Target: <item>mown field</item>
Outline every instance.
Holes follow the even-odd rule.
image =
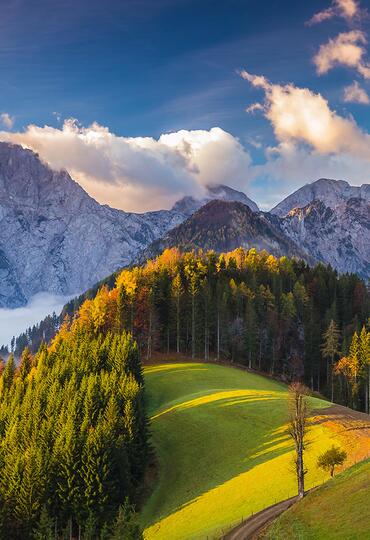
[[[370,460],[354,466],[308,495],[301,501],[295,505],[274,522],[263,536],[267,540],[294,540],[298,538],[302,540],[360,540],[370,538],[370,519],[369,510],[370,488]]]
[[[292,457],[292,444],[285,432],[287,417],[287,387],[273,380],[230,367],[199,363],[165,363],[146,367],[145,374],[148,404],[152,423],[153,441],[159,461],[159,473],[154,489],[143,510],[142,517],[146,539],[168,540],[217,538],[242,519],[268,506],[295,494],[296,488]],[[315,422],[310,429],[306,460],[308,471],[306,478],[307,487],[315,486],[328,479],[328,475],[316,467],[317,456],[333,444],[341,444],[334,432],[326,427],[324,422]],[[310,404],[316,409],[328,407],[327,403],[313,397]]]

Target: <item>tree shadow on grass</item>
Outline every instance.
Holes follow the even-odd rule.
[[[164,482],[154,491],[152,503],[155,514],[147,525],[151,525],[191,504],[202,495],[263,463],[278,457],[291,451],[292,447],[288,442],[289,438],[284,431],[286,403],[286,395],[282,392],[264,392],[239,389],[214,391],[176,405],[161,412],[154,417],[153,427],[157,444],[161,446],[161,458],[162,474],[169,474],[172,480],[170,488],[173,496],[168,491],[168,482]],[[177,476],[173,470],[168,470],[168,463],[174,455],[179,460],[173,463],[173,468],[180,468],[188,464],[189,442],[194,455],[195,469],[190,468],[185,475],[182,469]],[[184,436],[191,426],[200,421],[200,431],[205,430],[200,441],[196,437],[189,441]],[[171,436],[171,429],[179,430],[180,436],[175,442]],[[230,439],[236,437],[246,441],[235,447]],[[226,421],[230,423],[224,434],[222,429]],[[219,451],[222,445],[226,451]],[[245,422],[245,432],[243,432],[243,422]],[[199,472],[202,478],[196,477]],[[230,453],[226,450],[230,447]]]

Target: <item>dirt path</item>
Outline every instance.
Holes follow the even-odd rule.
[[[322,423],[338,437],[342,440],[343,444],[347,452],[347,458],[344,469],[358,462],[370,457],[370,416],[366,414],[335,404],[325,409],[321,409],[313,419],[313,423]],[[267,524],[275,519],[297,501],[297,497],[293,497],[276,504],[265,509],[251,517],[224,536],[224,540],[251,540],[258,537],[257,533],[261,532]]]
[[[222,538],[225,540],[248,540],[254,537],[254,535],[258,532],[269,522],[277,518],[282,513],[295,503],[298,497],[293,497],[266,508],[248,519],[245,522],[234,529]]]

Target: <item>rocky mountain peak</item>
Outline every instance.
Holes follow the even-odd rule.
[[[352,186],[347,182],[343,180],[336,180],[322,178],[312,183],[307,184],[297,190],[286,198],[271,210],[272,214],[282,216],[286,215],[295,208],[303,208],[309,204],[316,200],[321,200],[328,208],[334,208],[339,204],[353,198],[361,198],[370,201],[370,184],[364,184],[360,187]]]
[[[277,256],[297,256],[312,262],[310,256],[305,253],[291,240],[282,232],[277,224],[278,218],[259,212],[254,212],[246,205],[238,201],[213,200],[203,206],[185,221],[167,233],[164,237],[153,242],[143,253],[140,260],[158,255],[163,249],[176,246],[183,250],[196,249],[213,250],[217,252],[229,251],[239,247],[250,248],[254,247],[259,250],[265,250]]]
[[[206,189],[207,191],[205,196],[199,199],[197,199],[191,196],[187,196],[176,202],[172,209],[173,211],[180,212],[188,216],[192,215],[197,210],[212,200],[220,200],[232,202],[240,202],[244,204],[254,211],[258,211],[259,209],[256,203],[249,198],[245,193],[236,190],[228,186],[220,184],[220,185],[213,186],[209,185]]]

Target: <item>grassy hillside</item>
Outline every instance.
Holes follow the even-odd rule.
[[[305,540],[337,540],[341,539],[350,540],[370,538],[369,501],[370,471],[370,460],[366,461],[353,467],[342,473],[314,492],[309,494],[305,499],[294,506],[280,517],[268,530],[263,537],[267,539],[280,540],[298,539]]]
[[[156,486],[143,511],[142,520],[146,528],[145,539],[165,540],[215,538],[245,517],[295,493],[296,487],[292,466],[292,446],[284,431],[287,414],[287,387],[269,379],[232,368],[209,364],[193,363],[175,363],[150,366],[145,369],[146,386],[152,424],[153,438],[160,464],[159,477]],[[330,430],[320,422],[311,427],[310,436],[311,444],[307,452],[307,488],[322,482],[329,477],[314,466],[318,454],[337,441]],[[327,403],[312,398],[312,406],[319,408],[327,407]]]

